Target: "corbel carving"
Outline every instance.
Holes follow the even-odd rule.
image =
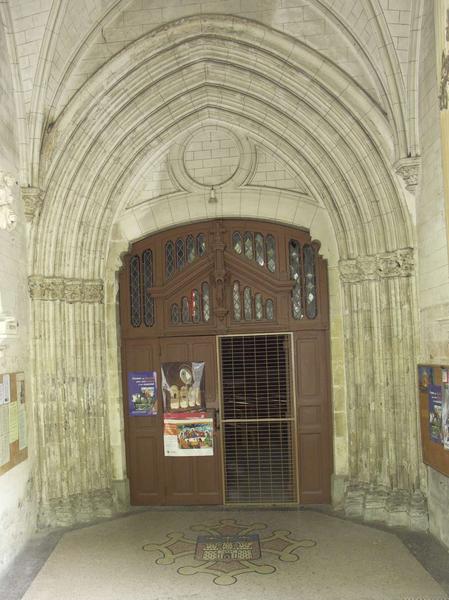
[[[419,180],[419,174],[421,162],[421,159],[418,155],[417,157],[400,159],[395,165],[395,169],[397,174],[404,180],[406,189],[411,192],[415,193]]]
[[[345,283],[355,283],[363,281],[397,277],[408,277],[412,275],[414,271],[414,255],[412,247],[398,250],[381,254],[361,257],[354,259],[340,260],[339,267],[341,280]]]
[[[31,276],[29,279],[29,289],[30,297],[35,300],[64,301],[68,303],[74,303],[78,302],[89,303],[103,303],[104,299],[104,285],[102,280],[89,280],[70,278],[64,278],[37,276]]]
[[[14,177],[9,173],[0,170],[0,229],[11,231],[17,226],[17,216],[12,208],[12,204],[14,200],[13,193],[14,186],[17,185]]]
[[[38,219],[42,209],[44,199],[44,195],[43,191],[39,188],[33,187],[23,187],[21,189],[24,206],[25,217],[27,222],[32,222]]]

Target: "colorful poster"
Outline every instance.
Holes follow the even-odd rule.
[[[130,416],[150,416],[157,415],[157,373],[154,371],[141,371],[137,372],[128,372],[128,404]]]
[[[205,408],[205,381],[204,374],[205,362],[174,362],[161,364],[162,388],[164,407],[164,412],[176,412],[197,411]]]
[[[443,384],[442,407],[442,428],[443,444],[445,449],[449,451],[449,384]]]
[[[420,391],[427,392],[430,385],[433,385],[433,367],[419,366],[418,369],[418,373],[419,387]]]
[[[177,457],[196,456],[212,456],[214,452],[213,449],[213,419],[203,412],[192,412],[188,413],[164,413],[164,448],[165,456]]]
[[[437,443],[442,443],[442,385],[429,385],[428,391],[429,397],[429,428],[431,441]]]

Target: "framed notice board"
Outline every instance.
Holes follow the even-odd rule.
[[[421,433],[423,456],[424,463],[432,467],[441,473],[449,477],[449,366],[423,365],[418,365],[418,377],[420,412]]]
[[[23,373],[0,374],[0,476],[28,458],[28,442],[25,385],[25,379]]]

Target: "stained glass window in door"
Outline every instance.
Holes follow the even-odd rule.
[[[234,251],[238,254],[242,254],[242,237],[240,232],[234,232],[232,236],[232,243]]]
[[[310,319],[316,318],[317,314],[316,282],[315,267],[315,252],[311,245],[304,245],[303,250],[304,265],[305,285],[306,315]]]
[[[253,234],[250,232],[245,232],[244,237],[244,253],[246,257],[247,258],[252,260],[254,257],[254,253]]]
[[[264,238],[262,234],[256,232],[255,237],[255,255],[256,261],[260,266],[264,266],[265,262],[265,249]]]
[[[198,289],[193,289],[191,295],[191,302],[192,318],[194,323],[197,323],[201,321],[201,308],[200,295]]]
[[[266,235],[266,242],[267,264],[268,270],[273,273],[276,271],[276,245],[274,236],[270,235]]]
[[[129,281],[130,287],[130,315],[131,325],[138,328],[141,324],[141,304],[140,269],[140,256],[133,256],[130,260],[130,270],[129,268],[130,277]]]
[[[206,281],[202,285],[202,304],[203,320],[207,323],[210,319],[210,296],[209,285]]]
[[[245,286],[244,291],[244,298],[243,296],[244,304],[244,318],[248,321],[253,319],[253,315],[252,298],[251,288]]]
[[[192,235],[188,235],[186,239],[186,245],[187,259],[189,263],[191,263],[195,260],[196,254],[195,241]]]
[[[197,243],[197,253],[199,257],[202,257],[206,252],[206,239],[204,233],[199,233],[201,234],[198,234],[196,239]]]
[[[176,240],[176,263],[177,267],[179,270],[183,269],[186,260],[185,255],[185,247],[184,240],[180,238]]]
[[[144,291],[143,289],[144,305],[144,322],[145,326],[150,327],[154,325],[154,299],[152,298],[150,289],[153,285],[153,254],[151,250],[145,250],[142,257],[143,265],[143,283]]]
[[[234,318],[237,322],[241,320],[241,306],[240,289],[240,285],[238,281],[235,281],[233,285],[233,306]]]
[[[294,286],[292,292],[292,315],[295,320],[299,320],[303,318],[303,316],[301,286],[301,264],[300,245],[297,240],[290,240],[289,245],[289,259],[290,277],[294,282]]]
[[[167,241],[165,248],[165,268],[166,278],[170,278],[174,274],[175,270],[175,252],[174,245],[173,241]]]
[[[189,301],[187,297],[183,297],[181,303],[181,313],[182,323],[186,323],[190,322],[190,310]]]
[[[267,320],[274,320],[274,305],[273,300],[269,299],[267,299],[265,308],[266,310],[266,316]]]
[[[172,324],[179,324],[180,320],[179,307],[177,304],[172,304],[170,314]]]
[[[262,296],[260,293],[256,293],[255,296],[255,316],[256,320],[262,320],[263,318],[263,303]]]

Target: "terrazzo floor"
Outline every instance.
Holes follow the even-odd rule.
[[[281,598],[287,600],[447,600],[447,594],[407,549],[397,536],[388,532],[313,511],[297,512],[270,510],[253,510],[231,511],[198,509],[194,511],[147,511],[65,533],[23,597],[24,600],[191,600],[218,599],[265,600]],[[258,535],[260,539],[261,557],[248,561],[244,549],[230,561],[210,554],[202,559],[194,558],[197,535],[219,535]]]

